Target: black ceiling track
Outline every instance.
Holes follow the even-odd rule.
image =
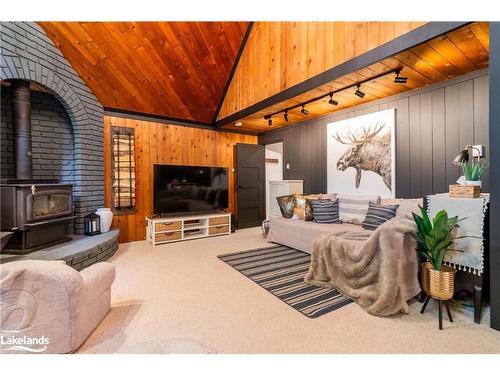
[[[254,22],[249,22],[247,29],[244,35],[239,49],[234,62],[232,68],[225,85],[224,89],[213,118],[213,124],[215,124],[225,99],[228,90],[232,81],[234,75],[236,71],[239,61],[247,43],[249,37],[254,24]]]
[[[377,62],[444,34],[464,26],[472,22],[430,22],[396,38],[382,45],[349,60],[343,63],[293,86],[235,113],[215,122],[212,126],[216,129],[251,115],[266,108],[297,96],[318,87],[333,81],[338,78],[373,64]]]

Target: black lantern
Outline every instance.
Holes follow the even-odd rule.
[[[87,235],[91,236],[96,235],[101,233],[100,230],[100,216],[94,213],[90,213],[84,217],[84,234]]]

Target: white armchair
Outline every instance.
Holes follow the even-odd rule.
[[[111,286],[115,278],[115,267],[109,263],[103,262],[95,264],[79,272],[68,266],[62,261],[47,261],[27,260],[0,264],[0,333],[3,337],[4,344],[0,344],[0,351],[4,353],[20,352],[67,353],[77,350],[102,320],[110,309]],[[25,336],[36,340],[35,344],[17,343],[7,339],[11,337],[21,338]]]

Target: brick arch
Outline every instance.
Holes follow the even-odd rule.
[[[82,82],[75,72],[68,72],[68,68],[62,70],[58,67],[63,64],[57,64],[53,67],[42,65],[22,56],[16,55],[2,55],[0,74],[0,80],[17,79],[27,80],[41,86],[49,91],[62,105],[66,111],[73,129],[74,159],[74,185],[73,190],[75,209],[75,231],[78,235],[83,233],[83,217],[90,212],[104,205],[103,140],[103,110],[101,105],[85,86],[81,87],[75,87],[75,82]]]
[[[75,91],[57,74],[43,66],[33,70],[18,69],[10,70],[2,70],[1,80],[18,79],[32,82],[48,90],[61,103],[69,117],[72,125],[75,138],[82,137],[81,130],[85,125],[88,120],[88,116],[82,103]],[[4,60],[7,66],[23,66],[22,57],[5,56]]]

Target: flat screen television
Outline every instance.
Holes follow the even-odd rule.
[[[163,215],[196,213],[205,212],[211,212],[228,208],[228,169],[223,167],[211,167],[166,165],[154,164],[154,213]]]

